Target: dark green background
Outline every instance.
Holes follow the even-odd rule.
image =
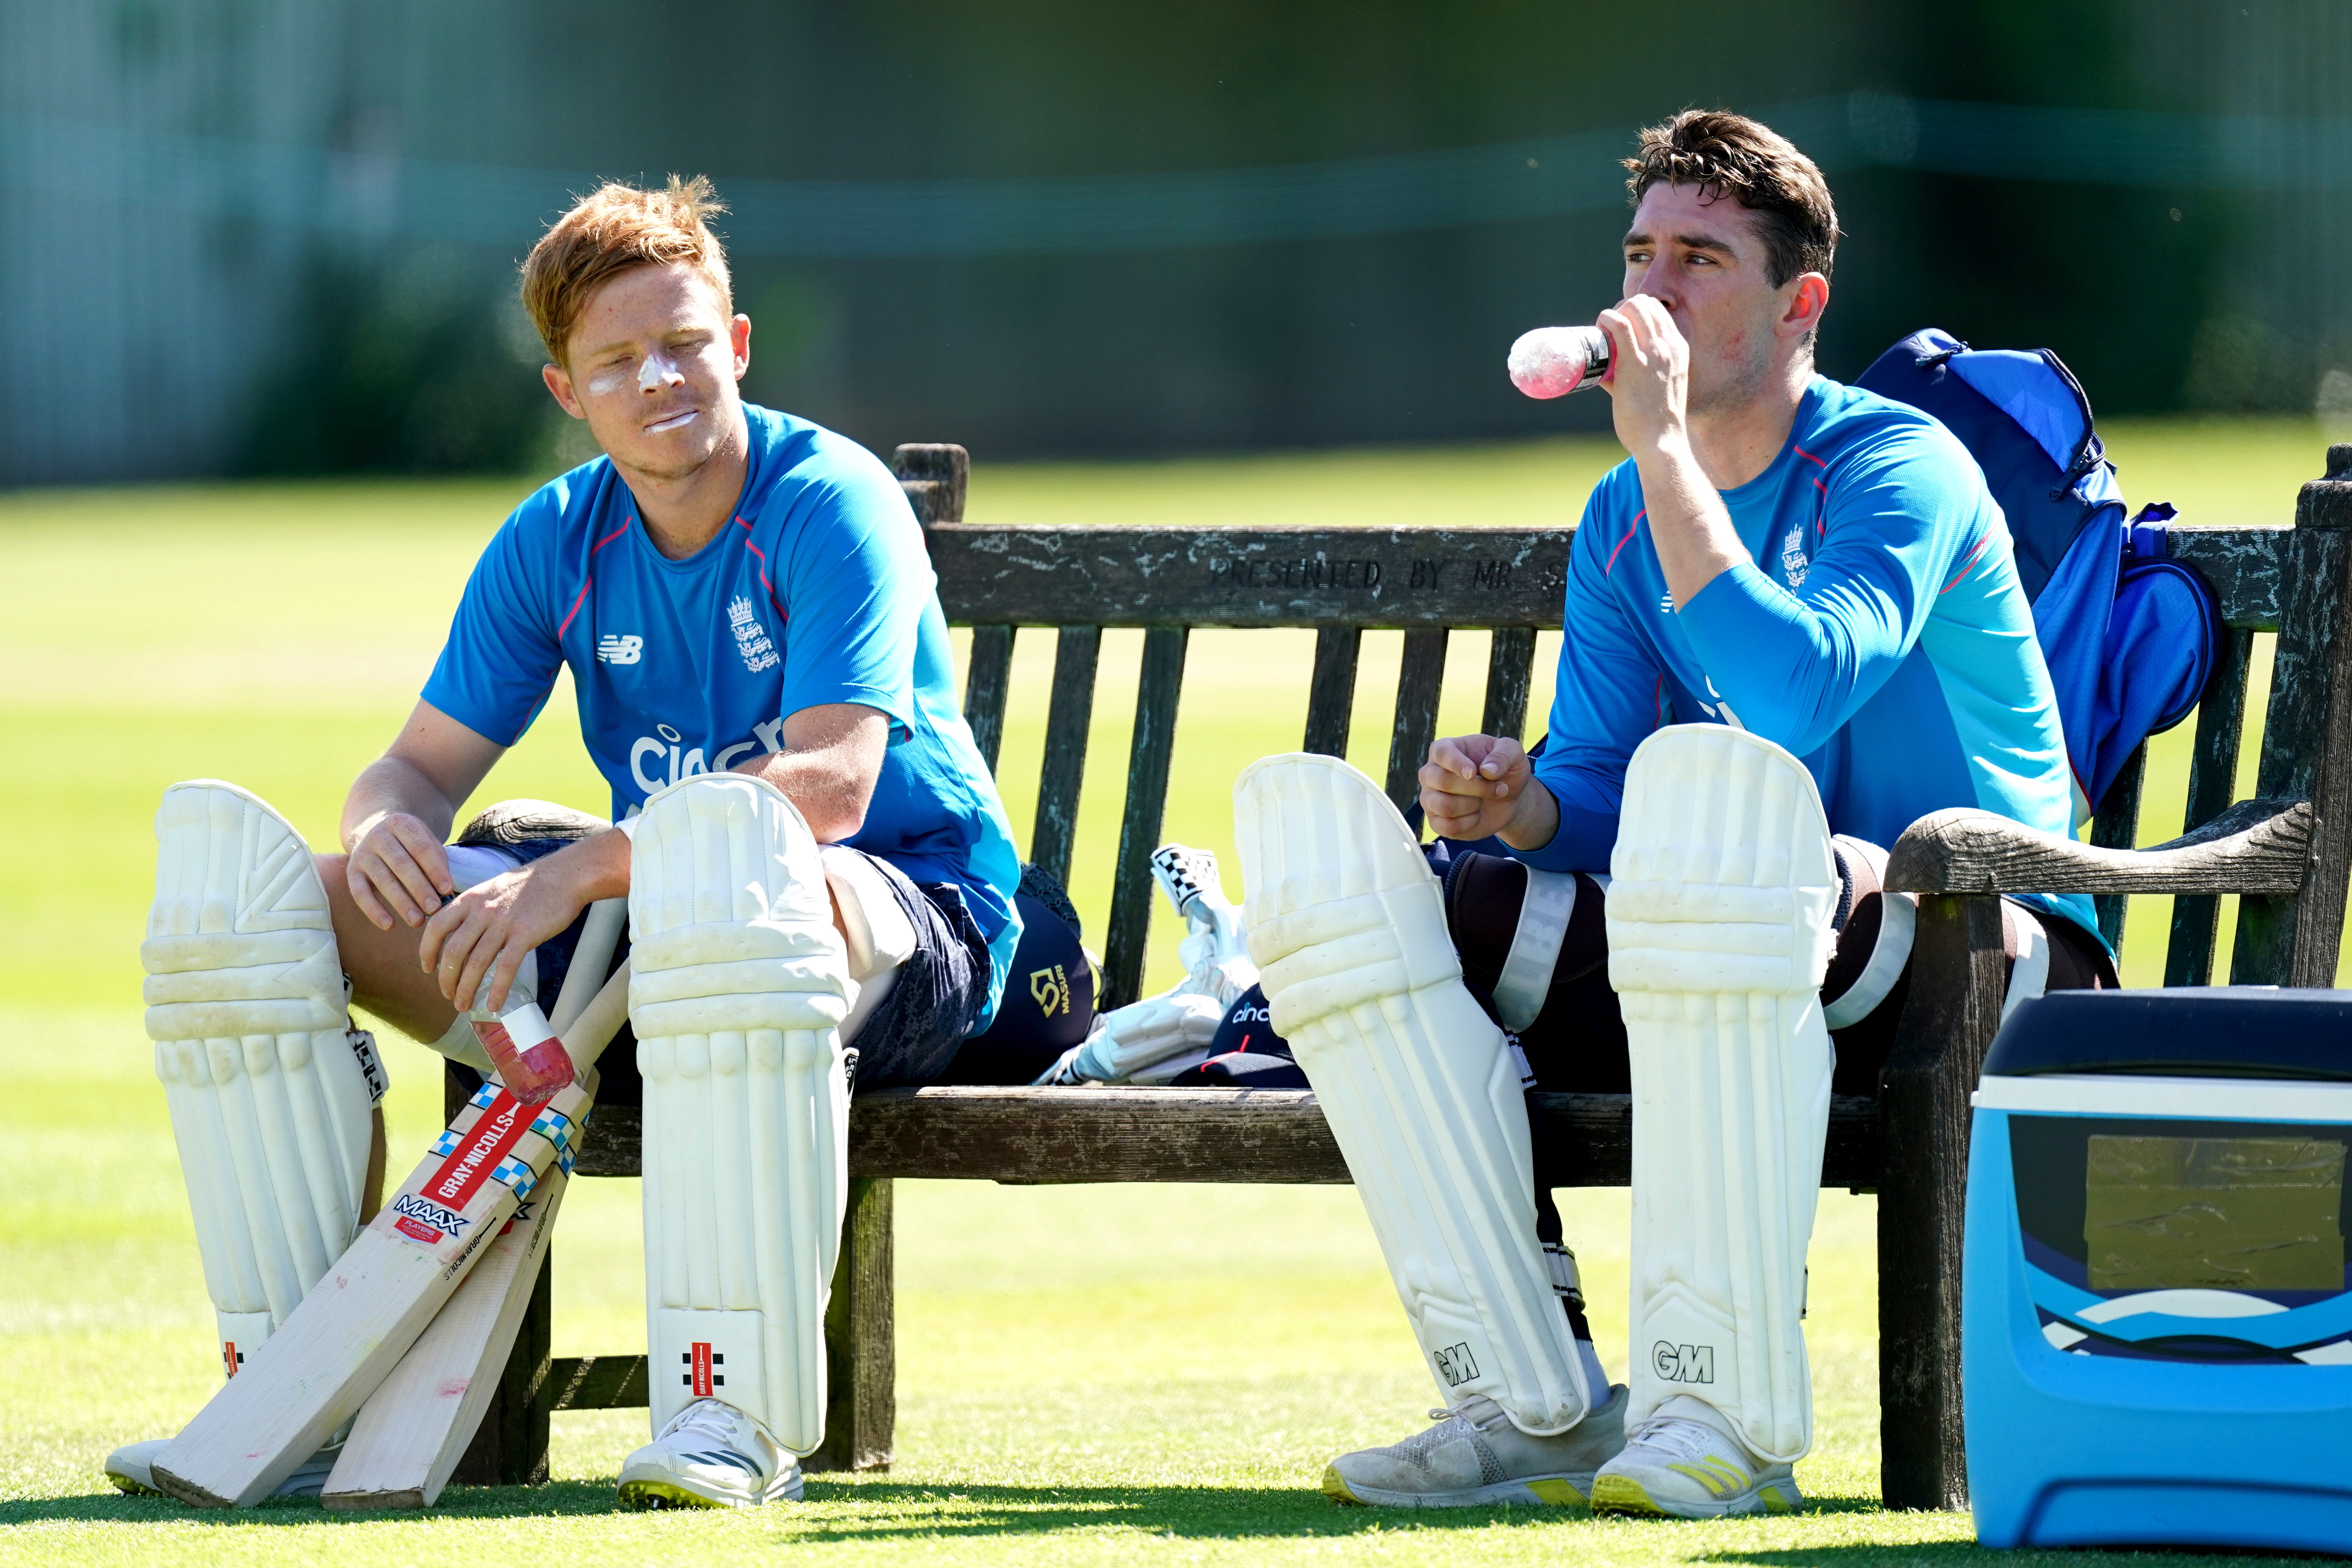
[[[545,0],[506,5],[123,2],[0,7],[0,108],[179,132],[616,175],[889,181],[1202,170],[1372,156],[1633,126],[1687,104],[1754,108],[1868,90],[1981,103],[2298,116],[2342,113],[2352,25],[2330,1],[2000,0],[1592,5],[1575,0],[1139,3],[1136,0],[838,0],[838,4]],[[1370,237],[1118,254],[739,260],[738,301],[756,321],[751,392],[874,444],[953,438],[991,458],[1461,439],[1600,426],[1598,399],[1539,405],[1514,394],[1500,369],[1510,339],[1531,324],[1584,319],[1614,299],[1620,210]],[[72,203],[31,200],[41,245],[0,261],[0,300],[16,321],[89,318],[128,339],[110,364],[38,405],[24,389],[1,394],[0,481],[108,473],[542,467],[562,456],[509,295],[520,246],[298,232],[246,235],[223,220],[135,213],[76,218]],[[2053,346],[2076,368],[2101,412],[2310,408],[2324,374],[2352,358],[2333,194],[2082,184],[2055,155],[2047,168],[2000,180],[1864,166],[1832,176],[1847,232],[1820,363],[1849,377],[1896,335],[1932,322],[1985,346]],[[159,413],[104,440],[53,414],[58,397],[109,395]]]

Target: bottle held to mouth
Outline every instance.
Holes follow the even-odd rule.
[[[471,1026],[498,1071],[499,1079],[521,1105],[543,1104],[573,1081],[576,1074],[572,1059],[537,1003],[526,1003],[494,1019],[474,1018]]]
[[[1558,397],[1598,384],[1610,368],[1611,346],[1607,334],[1595,325],[1538,328],[1520,336],[1511,349],[1507,363],[1510,380],[1524,394],[1538,400]]]

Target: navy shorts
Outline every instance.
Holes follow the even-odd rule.
[[[853,1090],[927,1085],[943,1074],[985,1007],[991,972],[988,947],[969,910],[961,889],[951,883],[919,886],[887,860],[866,857],[889,887],[916,932],[917,951],[900,969],[892,990],[847,1045],[856,1056],[852,1073]],[[632,1030],[625,1025],[599,1061],[599,1103],[639,1106],[644,1100]],[[539,995],[550,1005],[561,992],[585,920],[585,911],[566,931],[538,947]],[[543,838],[497,846],[526,864],[564,847],[569,838]],[[611,961],[608,975],[626,957],[629,942],[625,935]]]

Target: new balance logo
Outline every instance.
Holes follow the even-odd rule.
[[[1465,1342],[1433,1352],[1433,1360],[1440,1374],[1449,1387],[1456,1387],[1479,1377],[1479,1370],[1468,1345]]]
[[[633,665],[640,662],[644,642],[642,636],[631,635],[605,634],[596,645],[596,657],[601,661],[617,665]]]
[[[1654,1369],[1661,1381],[1711,1384],[1715,1380],[1715,1349],[1709,1345],[1675,1344],[1662,1340],[1654,1345],[1653,1354]]]

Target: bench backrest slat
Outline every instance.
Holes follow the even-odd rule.
[[[1398,810],[1417,822],[1412,813],[1418,795],[1418,773],[1435,738],[1449,631],[1444,627],[1416,627],[1405,633],[1385,785],[1386,793]]]
[[[1150,919],[1157,896],[1149,858],[1160,843],[1171,765],[1189,628],[1181,626],[1152,626],[1146,631],[1108,929],[1106,934],[1104,994],[1097,1005],[1115,1008],[1139,999]]]
[[[2191,754],[2183,833],[2213,819],[2233,803],[2242,738],[2247,687],[2254,632],[2234,626],[2225,626],[2207,689],[2200,700]],[[2165,986],[2202,986],[2211,984],[2219,931],[2220,902],[2219,895],[2181,895],[2175,898],[2164,983]]]
[[[1034,824],[1030,842],[1030,860],[1066,886],[1085,771],[1101,641],[1101,628],[1088,624],[1059,627]]]
[[[979,625],[972,627],[963,712],[982,758],[992,773],[997,772],[1006,710],[1015,628],[1009,625]]]
[[[1328,626],[1318,629],[1309,691],[1307,716],[1301,750],[1328,756],[1344,756],[1349,744],[1362,629],[1353,626]]]
[[[2101,847],[2126,849],[2136,847],[2147,762],[2147,745],[2145,742],[2132,752],[2093,816],[2091,842]],[[2120,952],[2128,905],[2128,894],[2098,894],[2093,900],[2101,933],[2110,947]]]
[[[1493,633],[1480,733],[1524,740],[1533,669],[1537,632],[1533,626],[1496,627]]]

